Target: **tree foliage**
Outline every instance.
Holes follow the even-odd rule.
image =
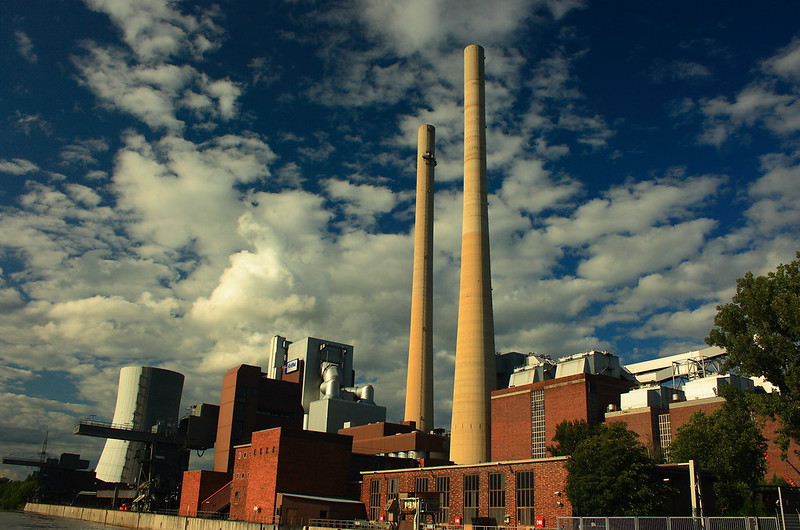
[[[33,496],[37,486],[37,481],[30,477],[24,481],[16,481],[0,478],[0,510],[14,510],[22,508],[27,501]]]
[[[620,422],[598,425],[593,435],[579,442],[566,464],[568,475],[565,489],[576,515],[597,516],[664,515],[664,508],[668,490],[655,476],[656,467],[643,444],[636,440],[637,435]]]
[[[780,394],[763,394],[754,396],[760,413],[779,419],[779,442],[786,448],[791,438],[800,442],[800,252],[796,252],[796,261],[779,265],[776,271],[756,277],[749,272],[737,281],[736,293],[731,302],[717,307],[718,312],[714,320],[715,328],[711,330],[705,342],[723,348],[729,353],[724,367],[742,375],[763,377],[780,390]]]
[[[714,489],[718,511],[724,515],[753,515],[754,489],[763,479],[765,471],[765,458],[766,442],[757,423],[753,418],[744,394],[731,387],[722,387],[722,394],[727,400],[722,406],[711,414],[696,411],[685,424],[679,427],[669,448],[670,460],[674,462],[686,462],[693,459],[700,469],[711,471],[716,475]]]
[[[563,421],[556,426],[556,431],[553,440],[556,444],[547,446],[547,450],[553,456],[571,456],[579,444],[590,437],[595,434],[595,429],[585,420],[576,420],[574,421]]]

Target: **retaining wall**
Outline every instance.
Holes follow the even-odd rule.
[[[28,512],[58,517],[82,520],[106,525],[146,530],[279,530],[277,525],[244,522],[240,521],[216,520],[127,511],[111,510],[31,503],[27,503],[24,510]]]

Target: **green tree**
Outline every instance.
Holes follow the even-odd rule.
[[[594,435],[579,443],[566,464],[568,475],[565,490],[576,515],[595,516],[664,515],[665,503],[668,497],[668,489],[655,477],[656,465],[650,457],[644,445],[637,441],[637,435],[620,422],[598,425]]]
[[[675,437],[669,448],[670,460],[676,462],[695,461],[699,468],[713,472],[717,479],[714,484],[717,508],[724,515],[756,515],[754,489],[763,479],[765,471],[765,458],[766,442],[757,423],[754,419],[745,395],[732,387],[721,387],[721,393],[727,400],[720,408],[710,414],[695,412],[688,421],[677,429]]]
[[[37,486],[37,482],[32,476],[23,481],[16,481],[5,479],[0,479],[0,510],[14,510],[22,508],[27,501],[33,496]]]
[[[557,425],[555,434],[553,438],[555,444],[547,446],[547,450],[553,456],[571,456],[579,444],[590,437],[595,434],[595,429],[585,420],[581,420],[569,421],[565,420]]]
[[[779,265],[776,271],[755,277],[749,272],[737,281],[736,293],[731,302],[717,307],[718,312],[714,320],[715,328],[711,330],[705,342],[726,349],[728,356],[723,368],[742,375],[763,377],[778,389],[781,393],[755,394],[750,398],[758,408],[758,412],[779,420],[778,440],[785,451],[791,439],[800,441],[800,252],[796,252],[796,261]]]

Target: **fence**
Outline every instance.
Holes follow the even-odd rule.
[[[535,528],[531,526],[493,526],[471,525],[469,530],[800,530],[800,509],[795,513],[786,513],[784,521],[777,517],[606,517],[559,517],[556,527]],[[311,519],[300,523],[315,527],[364,530],[392,530],[393,525],[386,522],[373,522],[362,520],[350,521],[326,519]],[[464,526],[438,523],[434,525],[422,525],[425,530],[464,530]]]
[[[341,529],[374,530],[389,530],[390,526],[390,523],[373,522],[362,520],[339,520],[315,518],[307,519],[307,523],[302,524],[312,527],[334,528]]]
[[[614,517],[563,517],[558,519],[558,530],[782,530],[777,518],[771,517]]]

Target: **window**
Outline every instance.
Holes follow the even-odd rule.
[[[449,516],[450,492],[450,476],[441,476],[436,478],[436,491],[438,492],[439,502],[439,510],[437,513],[436,523],[447,524]]]
[[[399,479],[395,478],[396,479],[387,479],[387,502],[391,501],[398,498],[399,494]]]
[[[546,438],[545,429],[544,390],[536,390],[531,393],[531,433],[532,437],[531,458],[542,458],[546,457]]]
[[[415,492],[428,492],[428,477],[417,477],[415,480]]]
[[[534,475],[532,471],[521,471],[516,474],[516,486],[517,526],[529,525],[533,525],[534,521]]]
[[[499,473],[489,473],[489,517],[495,519],[495,524],[500,525],[504,524],[506,512],[505,508],[506,504],[505,478],[505,474]]]
[[[370,480],[369,509],[369,517],[371,521],[378,521],[380,513],[381,491],[381,480]]]
[[[474,518],[478,518],[479,508],[479,475],[464,475],[464,524],[472,524]]]

